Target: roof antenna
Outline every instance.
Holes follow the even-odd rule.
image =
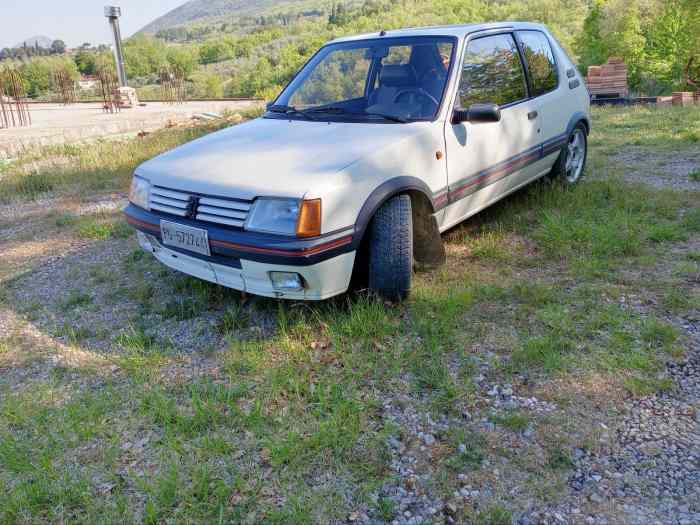
[[[386,35],[386,31],[382,29],[379,34],[379,36],[384,36]]]

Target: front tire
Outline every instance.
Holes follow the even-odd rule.
[[[369,289],[384,298],[392,301],[403,300],[408,296],[411,284],[413,256],[413,232],[411,202],[409,195],[402,194],[391,198],[378,209],[373,218],[369,228]]]
[[[580,121],[570,134],[566,146],[561,152],[551,173],[552,178],[557,180],[566,186],[572,186],[578,182],[584,171],[587,158],[587,137],[585,125]]]

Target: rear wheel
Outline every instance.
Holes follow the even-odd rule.
[[[565,185],[569,186],[575,184],[580,178],[585,168],[587,156],[587,144],[586,129],[584,123],[578,123],[569,136],[566,147],[562,151],[552,171],[552,178],[556,178]]]
[[[411,201],[409,195],[398,195],[390,199],[379,208],[375,214],[369,227],[369,240],[368,244],[369,258],[368,278],[369,282],[369,289],[384,298],[392,301],[404,299],[408,296],[411,284],[413,255],[413,239]]]

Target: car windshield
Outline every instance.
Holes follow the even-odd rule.
[[[332,120],[386,122],[403,122],[434,119],[440,106],[454,53],[455,39],[451,37],[384,38],[331,44],[324,47],[308,62],[269,108],[266,116],[315,120]]]

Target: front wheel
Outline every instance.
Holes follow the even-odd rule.
[[[398,195],[390,199],[381,206],[375,214],[370,225],[368,246],[369,252],[369,289],[384,298],[392,301],[404,299],[408,296],[411,284],[413,255],[413,232],[411,202],[409,195]]]
[[[552,178],[558,179],[565,185],[570,186],[575,184],[580,178],[585,168],[587,157],[587,140],[585,127],[583,123],[579,123],[573,130],[569,136],[566,147],[562,151],[552,171]]]

